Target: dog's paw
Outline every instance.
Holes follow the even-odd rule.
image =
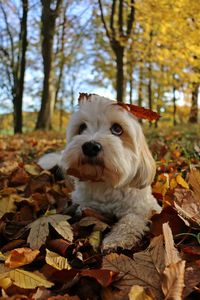
[[[107,254],[112,252],[116,252],[118,248],[125,249],[130,249],[134,247],[137,243],[139,239],[137,237],[133,236],[129,237],[123,236],[116,236],[111,234],[104,238],[102,245],[102,251]]]

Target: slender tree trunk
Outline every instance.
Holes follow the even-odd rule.
[[[124,99],[125,89],[124,66],[124,54],[126,47],[121,41],[120,43],[120,38],[124,40],[128,40],[132,32],[135,14],[135,6],[134,8],[135,0],[130,0],[130,5],[129,10],[126,11],[126,15],[124,12],[124,8],[128,6],[124,5],[126,1],[122,0],[116,1],[118,0],[112,0],[110,19],[109,27],[104,16],[104,14],[101,0],[98,0],[101,15],[101,19],[103,24],[112,49],[115,55],[116,59],[116,85],[117,101],[122,103]],[[125,15],[128,17],[124,20]],[[127,15],[127,11],[129,11],[128,13]]]
[[[143,71],[142,67],[140,67],[139,74],[139,78],[138,93],[138,106],[142,106],[142,101],[143,93],[142,95],[143,83]]]
[[[24,86],[24,82],[26,63],[27,38],[27,27],[28,5],[28,0],[22,0],[23,13],[21,21],[20,36],[20,40],[19,42],[21,46],[19,50],[20,51],[21,49],[21,53],[19,53],[18,66],[16,71],[16,75],[14,87],[13,92],[13,102],[14,114],[13,112],[14,118],[14,133],[22,133],[23,119],[22,114],[23,96]]]
[[[133,102],[133,80],[132,76],[129,80],[129,103],[132,104]]]
[[[116,82],[117,100],[119,102],[123,102],[124,96],[125,85],[124,81],[124,47],[121,47],[119,46],[115,49],[116,59],[117,68],[116,73]]]
[[[177,88],[173,87],[173,125],[176,126],[177,125],[176,118],[176,113],[177,109],[176,102],[176,96],[175,91],[176,93],[176,89]]]
[[[148,105],[149,109],[153,110],[152,109],[152,67],[150,62],[149,64],[149,68],[148,66],[149,75],[148,73],[149,78],[148,83]],[[149,124],[150,128],[152,126],[152,122],[150,121],[149,120]]]
[[[48,130],[52,128],[52,118],[54,110],[55,93],[54,84],[54,77],[52,65],[53,61],[53,43],[55,31],[56,21],[59,11],[60,6],[63,0],[57,0],[56,7],[53,11],[51,8],[52,0],[42,0],[42,6],[43,4],[42,13],[42,31],[41,29],[42,35],[42,51],[43,63],[44,75],[42,97],[41,104],[41,108],[39,112],[37,121],[36,125],[36,129],[43,129]]]
[[[198,96],[199,84],[197,83],[193,83],[192,98],[191,108],[190,110],[189,123],[197,123],[198,121]]]

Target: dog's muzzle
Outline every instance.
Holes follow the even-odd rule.
[[[102,148],[101,144],[95,141],[91,140],[92,141],[87,142],[82,145],[82,150],[85,156],[92,158],[92,157],[96,157],[102,149]]]

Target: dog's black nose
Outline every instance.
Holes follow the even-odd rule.
[[[89,157],[93,157],[97,156],[99,152],[100,152],[102,148],[101,144],[95,141],[89,141],[91,142],[87,142],[82,145],[82,150],[84,154],[85,155]]]

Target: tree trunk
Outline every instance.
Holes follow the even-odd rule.
[[[152,109],[152,76],[151,78],[152,74],[152,68],[151,63],[149,63],[149,67],[148,68],[149,72],[148,76],[149,74],[148,87],[148,103],[149,109],[153,110]],[[149,124],[150,128],[152,126],[152,122],[150,121],[149,120]]]
[[[36,129],[41,129],[48,130],[52,128],[52,118],[54,109],[55,93],[53,80],[54,80],[52,64],[53,60],[53,44],[54,36],[55,32],[56,20],[60,6],[62,1],[57,0],[56,9],[52,10],[51,7],[51,0],[42,0],[42,6],[43,4],[42,13],[42,31],[41,29],[42,37],[42,50],[43,64],[44,74],[43,87],[41,104],[41,108],[39,112],[36,127]]]
[[[13,93],[13,102],[14,114],[13,112],[14,120],[14,133],[22,133],[23,119],[22,114],[23,96],[24,86],[24,82],[26,63],[27,38],[27,27],[28,5],[28,0],[22,0],[23,11],[22,20],[21,18],[20,38],[19,42],[21,45],[21,53],[19,53],[19,57],[18,64],[19,72],[17,69],[16,74],[16,75]]]
[[[193,83],[192,98],[191,108],[190,110],[189,123],[193,123],[193,124],[198,122],[198,96],[199,84],[197,83]]]
[[[114,0],[112,0],[109,28],[106,21],[104,15],[101,0],[98,0],[101,15],[101,19],[103,24],[112,49],[115,55],[116,59],[116,85],[117,101],[122,103],[124,99],[125,89],[124,66],[124,52],[126,47],[121,41],[120,43],[120,38],[128,40],[131,36],[134,22],[135,12],[134,0],[131,0],[129,9],[124,14],[124,8],[128,6],[125,5],[126,1],[122,0],[118,1]],[[126,15],[126,20],[123,19]],[[117,8],[117,1],[119,6]]]
[[[176,89],[177,88],[173,87],[173,125],[176,126],[177,125],[176,118],[176,113],[177,109],[176,102],[176,94],[175,96]]]
[[[116,73],[116,83],[117,101],[119,102],[123,102],[124,98],[124,61],[123,63],[124,57],[124,47],[119,46],[115,49],[116,59],[117,68]]]

